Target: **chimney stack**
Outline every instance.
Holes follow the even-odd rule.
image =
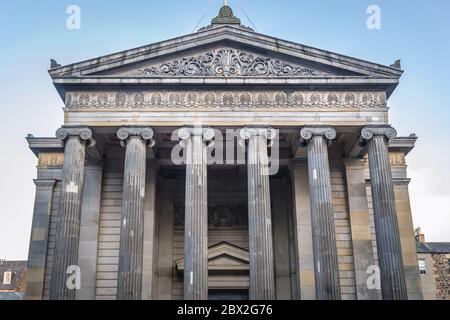
[[[415,228],[415,238],[417,243],[425,243],[425,235],[421,232],[421,228],[419,226],[416,230]]]

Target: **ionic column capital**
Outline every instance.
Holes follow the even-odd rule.
[[[374,136],[383,136],[385,139],[389,140],[395,138],[397,135],[397,131],[393,128],[390,126],[366,126],[361,130],[361,134],[359,139],[360,143],[364,144],[373,139]]]
[[[182,140],[187,140],[192,137],[194,136],[198,136],[202,137],[204,141],[212,141],[215,137],[215,130],[209,127],[197,126],[191,126],[189,127],[183,127],[179,129],[177,133],[178,137]]]
[[[328,140],[329,141],[334,140],[337,136],[337,132],[333,127],[327,126],[319,126],[315,127],[304,127],[300,132],[300,141],[306,144],[315,136],[321,136]]]
[[[239,135],[243,140],[248,140],[252,137],[257,136],[266,138],[268,140],[274,140],[277,134],[276,130],[270,127],[245,127],[240,130]]]
[[[56,131],[56,137],[64,142],[70,137],[76,137],[82,142],[86,143],[88,145],[87,146],[91,147],[95,146],[95,140],[93,139],[93,135],[92,130],[88,127],[66,127],[64,126],[62,127]]]
[[[120,128],[117,132],[117,137],[121,140],[121,144],[124,148],[125,147],[130,137],[138,137],[143,140],[148,142],[149,147],[153,147],[155,144],[155,142],[153,138],[154,137],[154,133],[153,129],[147,126],[131,127],[125,126]]]

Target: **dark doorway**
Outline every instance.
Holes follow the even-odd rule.
[[[222,301],[237,300],[249,300],[249,295],[248,290],[242,289],[243,290],[223,289],[212,289],[214,290],[209,290],[209,300],[218,300]]]

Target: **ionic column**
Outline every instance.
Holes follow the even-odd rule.
[[[240,135],[244,140],[248,140],[247,158],[248,186],[249,245],[250,263],[250,290],[249,294],[251,300],[275,300],[275,294],[274,262],[271,209],[268,155],[268,140],[274,139],[276,135],[275,130],[270,128],[249,128],[241,129]]]
[[[396,137],[397,133],[394,129],[388,126],[384,127],[373,127],[369,126],[362,129],[361,134],[361,142],[367,143],[368,147],[369,168],[372,192],[373,208],[376,236],[377,247],[380,269],[382,298],[386,300],[407,300],[407,293],[404,270],[397,216],[393,183],[388,148],[388,140]]]
[[[153,135],[153,130],[149,127],[123,127],[118,130],[117,135],[121,141],[121,145],[126,148],[123,189],[119,259],[117,298],[119,300],[141,300],[142,294],[143,245],[145,184],[146,170],[146,151],[148,146],[154,146]]]
[[[51,300],[71,300],[75,299],[75,292],[76,288],[67,285],[68,273],[68,267],[77,265],[78,261],[81,203],[84,179],[85,155],[86,144],[93,145],[92,132],[88,127],[62,127],[56,133],[57,138],[63,140],[65,144],[64,161],[62,173],[61,192],[55,243],[55,251],[53,261],[50,297]]]
[[[208,263],[207,259],[208,251],[208,210],[207,187],[207,146],[206,142],[214,139],[214,130],[210,128],[194,127],[186,127],[178,130],[178,136],[182,141],[184,148],[184,160],[186,164],[186,182],[185,205],[185,234],[184,255],[185,259],[184,274],[184,300],[208,300]]]
[[[332,195],[328,153],[328,142],[336,138],[337,133],[335,129],[330,127],[306,127],[301,130],[300,137],[307,144],[308,150],[308,164],[310,195],[310,202],[313,245],[315,277],[316,287],[316,300],[340,300],[340,294],[339,275],[336,242],[334,219],[332,203]]]

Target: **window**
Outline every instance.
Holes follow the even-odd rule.
[[[424,259],[420,259],[419,258],[418,263],[420,274],[426,274],[426,264]]]
[[[10,271],[6,271],[5,273],[4,271],[3,284],[9,285],[11,284],[12,272]]]

